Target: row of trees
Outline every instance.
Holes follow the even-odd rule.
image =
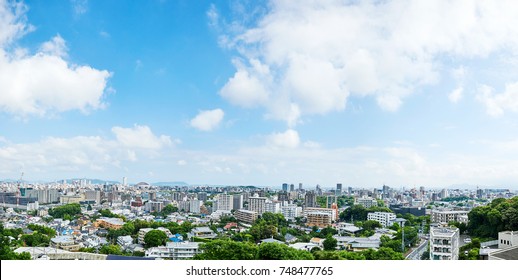
[[[404,259],[403,255],[389,248],[384,247],[377,250],[371,249],[359,252],[322,250],[318,248],[314,248],[311,252],[292,248],[284,244],[276,243],[263,243],[259,245],[249,242],[238,242],[231,240],[220,240],[222,239],[200,244],[200,249],[204,252],[195,256],[194,259],[201,260],[400,260]]]

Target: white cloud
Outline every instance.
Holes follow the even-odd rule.
[[[267,144],[269,144],[269,146],[285,148],[294,148],[298,147],[300,143],[300,139],[297,131],[296,131],[292,129],[289,129],[284,132],[280,133],[274,133],[268,136],[267,140]]]
[[[78,16],[84,14],[88,11],[88,0],[71,0],[71,4],[74,12],[76,16]]]
[[[459,87],[454,90],[448,95],[449,100],[453,103],[458,103],[462,97],[463,93],[463,87]]]
[[[159,157],[167,157],[166,149],[171,146],[170,136],[155,136],[148,126],[136,126],[132,128],[113,127],[112,129],[115,139],[104,138],[99,136],[78,136],[69,138],[53,137],[48,137],[37,142],[16,144],[5,141],[0,143],[0,174],[18,172],[21,168],[32,173],[41,173],[41,176],[46,177],[46,173],[76,172],[76,176],[80,172],[117,170],[126,165],[136,162],[142,163],[141,159],[147,159]]]
[[[132,128],[114,127],[113,126],[112,131],[115,134],[116,138],[123,146],[131,148],[158,149],[164,146],[173,144],[169,136],[162,135],[158,137],[153,134],[151,130],[148,126],[142,126],[136,125]]]
[[[190,125],[195,128],[202,131],[211,131],[218,127],[224,117],[224,111],[218,108],[218,109],[202,111],[195,117],[190,121]]]
[[[236,71],[221,90],[221,95],[231,103],[245,108],[260,106],[265,108],[268,116],[288,122],[292,126],[304,115],[321,114],[345,109],[348,98],[372,96],[383,110],[396,111],[402,105],[405,98],[427,85],[435,84],[442,78],[440,70],[444,68],[444,57],[453,57],[448,63],[452,64],[459,83],[456,90],[450,96],[451,102],[458,102],[462,96],[462,81],[465,69],[462,65],[454,65],[465,60],[485,61],[493,53],[505,51],[515,54],[518,47],[518,23],[518,4],[511,1],[415,1],[405,0],[383,1],[271,1],[267,13],[238,35],[232,37],[233,29],[223,36],[228,46],[238,51],[241,63],[235,63]],[[297,114],[289,113],[290,108],[297,108]],[[257,71],[257,65],[268,72]]]
[[[481,86],[477,95],[477,100],[485,105],[487,114],[496,117],[503,115],[505,110],[509,110],[514,112],[518,112],[518,82],[505,84],[505,88],[504,92],[498,94],[494,92],[494,89],[486,85]]]
[[[66,61],[67,53],[66,42],[61,36],[57,35],[49,41],[42,44],[37,54],[31,54],[26,50],[9,47],[20,37],[32,28],[25,21],[25,7],[21,4],[8,4],[4,1],[0,0],[0,60],[0,87],[2,91],[0,98],[0,110],[16,116],[26,117],[34,115],[41,116],[72,110],[78,110],[86,112],[104,107],[103,99],[107,86],[107,81],[111,74],[105,70],[98,70],[86,65],[73,65]]]

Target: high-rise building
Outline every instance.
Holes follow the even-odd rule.
[[[342,184],[340,183],[337,184],[335,195],[336,194],[337,196],[341,196],[342,192]]]
[[[288,191],[288,184],[287,183],[283,183],[282,186],[282,190],[284,191]]]
[[[198,200],[203,201],[203,202],[207,201],[207,199],[208,197],[206,192],[198,192],[197,195]]]
[[[299,183],[299,189],[297,190],[302,191],[303,189],[303,184],[301,183]]]
[[[459,229],[454,227],[430,227],[430,260],[458,260],[459,254]]]
[[[353,195],[353,191],[352,187],[348,187],[348,195],[351,196]]]
[[[232,195],[224,194],[219,194],[218,197],[217,202],[218,200],[218,206],[217,210],[221,210],[228,211],[232,210],[233,204],[233,197]]]
[[[243,195],[241,194],[234,194],[233,197],[233,205],[232,209],[236,210],[244,208],[243,207]]]
[[[316,193],[312,191],[307,191],[305,195],[305,207],[315,207],[317,206],[316,199]]]
[[[290,184],[290,192],[292,192],[296,189],[295,188],[294,184]]]
[[[127,186],[128,185],[127,182],[127,177],[123,177],[122,180],[122,184],[123,186]]]
[[[249,199],[248,210],[257,212],[258,215],[262,215],[265,211],[266,198],[264,197],[250,197]]]
[[[203,203],[201,200],[190,200],[189,203],[190,204],[189,207],[190,209],[188,210],[192,213],[200,213],[200,209]]]
[[[289,196],[287,192],[285,191],[280,191],[278,194],[278,201],[284,202],[285,201],[289,201]]]

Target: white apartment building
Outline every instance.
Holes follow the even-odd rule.
[[[281,213],[281,204],[282,203],[269,201],[265,203],[265,212],[277,213]]]
[[[200,200],[191,200],[189,201],[190,207],[190,212],[193,213],[200,213],[200,209],[203,204],[204,203]]]
[[[257,212],[258,215],[262,215],[265,212],[266,208],[266,198],[264,197],[250,197],[249,199],[248,210]]]
[[[443,223],[467,221],[466,217],[468,213],[468,211],[455,210],[449,210],[435,209],[431,211],[431,222],[434,223]]]
[[[202,253],[199,249],[199,242],[167,242],[165,246],[153,247],[145,251],[145,257],[162,258],[166,258],[176,260],[180,260],[191,259],[197,254]]]
[[[367,219],[379,222],[383,227],[387,227],[392,225],[392,220],[396,219],[396,214],[388,212],[375,212],[371,213],[368,213],[368,215]]]
[[[458,260],[459,254],[459,229],[451,227],[430,227],[430,260]]]
[[[373,207],[378,205],[377,200],[370,197],[366,197],[364,198],[357,198],[355,204],[357,204],[361,205],[366,208],[368,208]]]
[[[518,231],[504,231],[498,233],[498,248],[501,249],[507,248],[518,245]]]
[[[296,204],[287,204],[289,205],[281,206],[281,213],[285,218],[286,220],[293,221],[296,219],[294,218],[301,216],[302,212],[302,208],[297,206]]]
[[[229,211],[233,209],[233,196],[231,195],[223,194],[219,194],[217,200],[217,210]]]
[[[332,221],[334,221],[338,219],[338,213],[337,209],[329,208],[328,208],[309,207],[304,209],[303,215],[307,218],[309,214],[318,212],[321,213],[321,212],[329,214]]]

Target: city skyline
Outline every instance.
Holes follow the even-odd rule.
[[[148,182],[183,181],[191,184],[279,186],[285,182],[313,187],[318,184],[330,187],[340,183],[356,187],[447,187],[457,185],[503,188],[518,188],[516,119],[518,108],[518,38],[518,3],[480,1],[420,3],[423,1],[321,2],[238,1],[234,2],[205,1],[187,2],[160,0],[137,3],[118,1],[0,1],[0,179],[18,179],[23,171],[26,181],[53,181],[71,178],[97,178],[120,181],[122,177]]]

